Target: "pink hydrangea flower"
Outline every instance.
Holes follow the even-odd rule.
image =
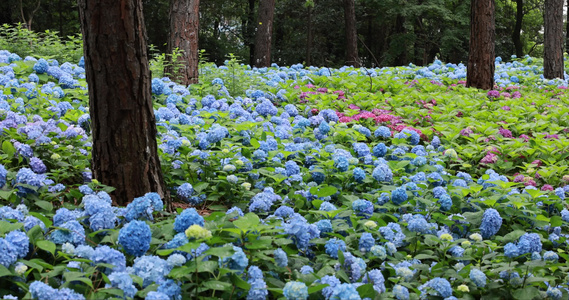
[[[542,186],[541,191],[552,191],[554,190],[553,186],[549,185],[550,184],[546,184]]]
[[[483,164],[492,164],[497,162],[498,160],[498,156],[495,154],[490,152],[488,153],[487,153],[485,157],[481,159],[480,163]]]
[[[499,130],[499,134],[503,136],[505,138],[512,138],[512,134],[510,130],[504,128],[500,128]]]
[[[487,96],[491,98],[496,98],[500,97],[500,92],[496,90],[490,90],[489,92],[488,90]]]

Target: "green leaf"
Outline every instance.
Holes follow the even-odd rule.
[[[246,291],[248,291],[250,288],[251,287],[249,283],[248,283],[240,277],[233,273],[232,275],[231,273],[231,282],[237,287]]]
[[[534,298],[539,296],[540,294],[539,290],[536,288],[532,286],[528,286],[528,287],[514,291],[512,295],[514,299],[534,299]]]
[[[330,285],[328,284],[321,284],[314,286],[310,286],[308,289],[308,293],[311,294],[315,293],[320,291],[326,287]]]
[[[36,246],[41,249],[51,253],[53,255],[54,255],[56,247],[56,246],[53,242],[46,240],[40,240],[36,242]]]
[[[213,274],[214,271],[218,268],[219,264],[217,261],[204,261],[198,263],[198,272],[208,272]]]
[[[207,287],[209,289],[224,291],[230,291],[232,288],[232,284],[226,282],[211,280],[209,281],[207,281],[203,282],[203,286]]]
[[[10,273],[10,270],[5,267],[4,266],[0,264],[0,277],[9,276],[13,275],[11,271]]]
[[[38,200],[40,201],[35,201],[34,204],[39,207],[49,212],[51,212],[53,210],[53,206],[50,202],[42,200]]]
[[[21,223],[12,223],[5,221],[0,221],[0,234],[5,234],[5,233],[13,231],[19,229],[23,227],[23,224]]]
[[[256,140],[258,139],[251,138],[250,141],[251,147],[252,145],[255,149],[260,147],[260,143]]]
[[[232,223],[238,228],[244,231],[248,231],[248,230],[256,228],[260,222],[259,218],[256,214],[252,213],[248,213],[241,217],[237,220],[236,220]]]
[[[2,143],[2,149],[4,153],[8,154],[9,157],[13,157],[16,151],[15,147],[13,145],[10,141],[6,140]]]
[[[209,186],[209,183],[205,182],[200,182],[196,184],[193,187],[196,193],[200,193],[206,188]]]
[[[559,216],[552,216],[550,219],[551,226],[554,227],[558,227],[562,226],[563,222],[562,218]]]
[[[374,298],[376,294],[376,292],[374,289],[372,284],[365,284],[358,287],[357,290],[361,298]]]
[[[204,254],[208,255],[212,255],[223,258],[226,257],[228,257],[234,254],[236,252],[235,251],[232,246],[227,246],[223,247],[217,247],[211,248],[204,252]]]

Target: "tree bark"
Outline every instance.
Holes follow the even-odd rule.
[[[88,85],[93,144],[92,151],[92,165],[93,177],[102,183],[117,188],[111,195],[117,204],[123,205],[148,192],[158,192],[169,204],[169,199],[163,178],[157,151],[156,128],[151,95],[151,80],[147,52],[146,35],[142,11],[142,2],[138,0],[103,0],[97,1],[79,0],[79,10],[84,46],[86,77]]]
[[[544,77],[548,79],[559,78],[564,78],[563,51],[563,0],[545,0],[544,35]]]
[[[566,49],[565,49],[569,55],[569,18],[568,21],[566,23]],[[567,11],[567,16],[569,16],[569,0],[567,0],[567,8],[566,13]]]
[[[312,45],[313,40],[312,31],[312,11],[313,7],[308,5],[307,10],[307,32],[306,53],[306,57],[305,61],[307,67],[311,65]]]
[[[345,26],[346,36],[346,65],[351,65],[357,68],[360,67],[360,62],[358,52],[357,38],[357,34],[355,6],[355,0],[343,0],[344,6]]]
[[[523,4],[524,6],[523,0],[516,0],[516,21],[512,36],[512,38],[515,48],[516,56],[520,59],[523,55],[523,45],[521,39],[521,33],[523,17],[524,17],[523,10]]]
[[[494,0],[471,0],[471,27],[469,53],[467,68],[467,86],[488,90],[492,89],[494,85],[495,59],[495,22],[494,18],[495,4]]]
[[[171,75],[171,79],[183,85],[198,83],[199,71],[199,52],[198,43],[199,21],[199,0],[170,0],[170,27],[167,54],[172,54],[177,47],[180,51],[176,61],[172,61],[172,57],[170,55],[169,63],[164,72]]]
[[[253,67],[255,60],[255,36],[254,31],[256,27],[254,23],[255,21],[255,6],[256,0],[248,0],[248,7],[247,22],[245,38],[249,49],[249,64]]]
[[[400,52],[397,55],[395,59],[395,65],[398,66],[402,66],[407,64],[408,62],[407,51],[407,45],[404,43],[399,43],[398,46],[402,48]],[[405,24],[405,17],[401,15],[397,15],[396,19],[395,30],[396,34],[400,35],[404,35],[406,33]],[[403,40],[402,39],[399,35],[399,41]]]
[[[274,14],[275,0],[260,0],[257,29],[255,40],[254,66],[259,67],[269,67],[271,63],[271,54],[273,18]]]

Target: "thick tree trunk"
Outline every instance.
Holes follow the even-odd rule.
[[[471,0],[471,28],[469,54],[467,68],[467,86],[488,90],[492,89],[494,85],[495,57],[495,23],[494,18],[495,4],[494,0]]]
[[[269,67],[271,63],[271,53],[273,20],[275,4],[275,0],[261,0],[259,6],[258,22],[255,40],[254,66],[259,67]]]
[[[171,74],[171,79],[183,85],[198,83],[199,50],[198,45],[199,19],[199,0],[170,0],[170,28],[167,53],[171,54],[177,47],[180,52],[176,62],[172,61],[172,57],[170,57],[170,63],[165,69],[165,74]]]
[[[80,19],[83,37],[86,77],[89,89],[90,109],[93,142],[92,159],[93,177],[102,183],[116,188],[112,195],[117,204],[122,205],[148,192],[156,192],[165,198],[168,204],[168,197],[163,178],[157,153],[156,128],[151,95],[151,83],[142,10],[142,2],[138,0],[103,0],[97,1],[79,0]]]
[[[545,0],[544,35],[544,77],[549,79],[558,78],[564,78],[563,51],[563,0]]]
[[[523,45],[521,39],[521,33],[523,17],[524,16],[523,11],[523,0],[516,0],[516,21],[512,36],[512,38],[515,48],[516,56],[520,59],[523,55]]]
[[[346,65],[351,65],[355,67],[360,67],[360,62],[358,52],[357,38],[357,34],[355,6],[355,0],[343,0],[344,6],[345,26],[346,36]]]

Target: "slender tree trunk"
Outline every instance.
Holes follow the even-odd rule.
[[[306,66],[310,66],[311,65],[312,45],[313,40],[312,31],[312,11],[313,7],[309,6],[308,8],[307,6],[307,33],[306,52],[306,56],[305,63],[306,61]]]
[[[523,10],[523,4],[524,6],[523,0],[516,0],[516,21],[514,29],[512,36],[512,38],[515,48],[516,56],[520,59],[523,55],[523,45],[521,39],[521,33],[523,17],[524,17]]]
[[[355,0],[343,0],[344,6],[345,25],[346,35],[346,65],[351,65],[355,67],[360,67],[360,62],[358,52],[357,36],[357,32],[355,10]]]
[[[176,47],[180,52],[176,62],[172,61],[172,56],[169,60],[169,64],[165,69],[165,74],[171,74],[173,80],[183,85],[198,83],[199,50],[198,45],[199,19],[199,0],[170,0],[170,27],[167,54],[172,54]]]
[[[255,36],[254,32],[256,27],[255,26],[255,6],[256,0],[248,0],[248,8],[247,23],[245,39],[247,44],[249,48],[249,63],[252,67],[254,65],[255,53]]]
[[[398,46],[402,48],[400,53],[398,53],[395,59],[395,65],[399,66],[406,65],[408,61],[407,52],[407,45],[404,43],[399,43],[399,45]],[[396,19],[395,30],[396,34],[401,35],[405,34],[406,32],[404,25],[405,23],[405,18],[401,15],[397,15]],[[404,39],[400,37],[399,37],[398,38],[400,42]]]
[[[86,77],[89,89],[90,109],[93,142],[92,159],[93,177],[102,183],[116,188],[112,195],[117,204],[122,205],[148,192],[156,192],[169,201],[162,174],[157,149],[155,120],[151,95],[151,81],[147,53],[146,35],[142,11],[142,0],[103,0],[97,1],[79,0],[79,10],[84,46]]]
[[[469,54],[467,66],[467,86],[488,90],[492,89],[494,85],[495,57],[495,23],[494,18],[495,4],[494,0],[471,0],[471,28]]]
[[[569,55],[569,0],[567,0],[567,8],[566,12],[567,12],[568,19],[566,23],[566,51]]]
[[[273,20],[275,4],[275,0],[261,0],[259,6],[259,14],[255,41],[254,66],[259,67],[269,67],[271,63],[271,53]]]
[[[545,0],[544,35],[544,77],[549,79],[558,78],[564,78],[563,51],[563,0]]]

